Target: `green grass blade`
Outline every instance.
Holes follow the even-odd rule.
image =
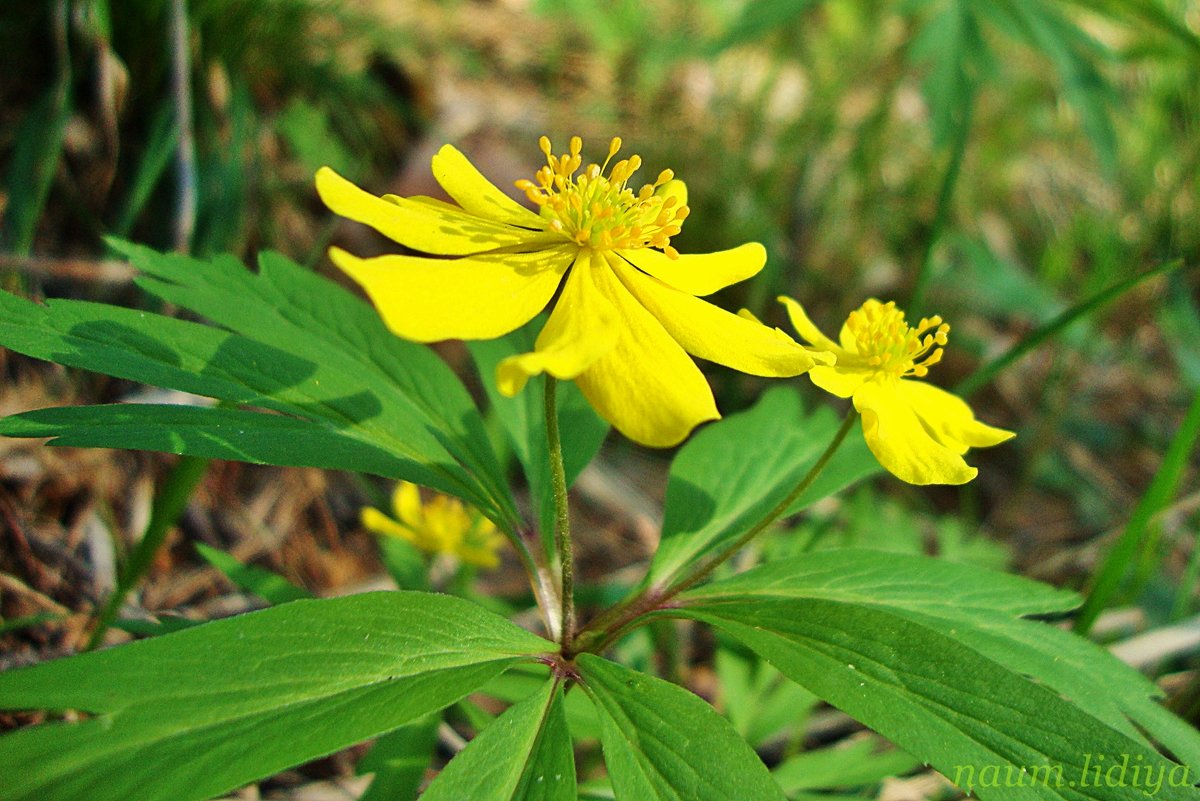
[[[1180,267],[1183,262],[1175,260],[1116,283],[1064,311],[1032,332],[999,357],[982,366],[955,387],[955,394],[967,397],[989,383],[1001,372],[1044,343],[1060,333],[1073,323],[1105,305],[1147,280],[1170,272]]]
[[[41,98],[23,120],[16,134],[16,145],[7,179],[7,193],[9,204],[5,211],[0,229],[0,246],[18,255],[28,255],[32,248],[34,235],[61,156],[67,121],[70,115],[69,93],[65,87],[53,87]]]
[[[1075,621],[1074,630],[1084,635],[1088,632],[1098,616],[1108,605],[1120,589],[1134,559],[1139,560],[1138,577],[1144,580],[1156,537],[1147,535],[1151,519],[1171,501],[1200,434],[1200,392],[1196,393],[1185,417],[1171,444],[1155,477],[1135,508],[1125,530],[1106,558]]]

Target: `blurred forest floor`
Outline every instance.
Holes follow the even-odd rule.
[[[1135,642],[1129,657],[1160,678],[1185,714],[1199,714],[1198,642],[1138,636],[1198,625],[1200,462],[1178,432],[1200,384],[1200,38],[1200,4],[1191,0],[820,2],[485,0],[471,2],[190,0],[184,26],[171,19],[171,3],[7,2],[0,10],[0,285],[27,296],[63,296],[147,306],[128,269],[105,252],[105,234],[205,255],[277,249],[333,277],[323,251],[334,241],[360,253],[385,252],[390,244],[327,213],[311,185],[315,168],[328,163],[376,194],[438,194],[428,157],[451,141],[501,188],[539,167],[538,136],[583,135],[587,156],[619,134],[653,174],[667,166],[688,183],[693,214],[674,243],[682,253],[722,249],[754,238],[772,254],[761,276],[717,295],[718,304],[783,324],[775,295],[798,296],[827,331],[868,296],[921,301],[911,317],[938,312],[953,324],[949,352],[930,378],[951,388],[1067,310],[1113,286],[1177,258],[1181,266],[1124,290],[980,385],[970,399],[981,419],[1020,432],[1014,443],[972,455],[981,477],[966,488],[913,489],[884,476],[818,506],[793,534],[1003,566],[1060,585],[1085,590],[1175,446],[1180,473],[1153,510],[1120,605],[1104,616],[1098,636]],[[76,651],[175,460],[158,454],[46,448],[39,441],[0,439],[0,670]],[[388,585],[373,538],[358,525],[358,511],[391,489],[341,474],[212,463],[136,597],[140,613],[209,618],[260,606],[196,553],[198,542],[273,571],[322,596]],[[613,436],[574,492],[583,581],[633,580],[655,545],[669,453],[643,451]],[[0,352],[0,416],[43,406],[162,398],[164,392]],[[709,369],[723,414],[749,406],[765,381]],[[278,787],[350,776],[353,760],[342,754],[290,774]],[[518,598],[525,590],[514,559],[478,578],[491,591]],[[685,679],[704,695],[707,669],[698,656]],[[472,368],[459,344],[438,347],[466,375]],[[194,142],[194,163],[179,170],[181,130]],[[829,402],[804,385],[806,403]],[[178,126],[181,101],[192,119]]]

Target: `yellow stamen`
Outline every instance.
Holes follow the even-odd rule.
[[[636,193],[626,184],[642,165],[642,159],[636,154],[618,161],[609,169],[609,163],[620,150],[623,141],[618,137],[612,138],[604,165],[588,164],[580,174],[582,141],[578,136],[571,138],[568,153],[556,157],[549,139],[544,136],[539,139],[539,146],[548,161],[534,174],[534,180],[522,179],[515,184],[533,203],[540,207],[542,216],[548,219],[548,227],[581,246],[601,250],[653,247],[662,249],[671,258],[678,258],[678,253],[669,244],[670,238],[678,234],[690,210],[673,196],[661,197],[655,194],[656,189],[675,179],[672,169],[663,170],[652,184],[646,184]]]
[[[854,339],[858,355],[870,366],[881,372],[898,378],[907,376],[924,377],[928,372],[929,368],[941,361],[950,328],[939,316],[921,319],[916,327],[910,327],[905,320],[904,312],[896,307],[894,301],[883,304],[875,300],[869,300],[849,315],[847,326]]]

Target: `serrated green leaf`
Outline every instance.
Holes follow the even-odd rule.
[[[370,750],[354,767],[357,775],[373,773],[375,777],[358,801],[414,801],[437,746],[437,732],[441,717],[435,714],[407,724],[378,738]]]
[[[680,687],[587,653],[578,657],[583,686],[599,712],[603,753],[617,801],[782,801],[784,795],[756,754],[726,721],[704,701]]]
[[[41,305],[0,293],[0,344],[28,355],[154,385],[206,395],[240,405],[256,406],[323,423],[324,427],[386,453],[402,465],[397,476],[395,463],[390,474],[460,496],[506,526],[517,518],[502,473],[486,439],[481,418],[459,380],[428,348],[401,340],[389,333],[371,308],[341,288],[271,253],[263,256],[261,273],[251,273],[229,256],[206,262],[110,241],[148,274],[138,280],[163,298],[208,317],[231,331],[119,307],[55,299]]]
[[[296,585],[274,572],[243,563],[228,553],[201,543],[195,543],[195,547],[202,557],[221,572],[240,589],[254,594],[271,604],[280,604],[313,597],[308,591]]]
[[[424,593],[374,593],[344,598],[294,602],[152,639],[0,674],[0,709],[80,710],[83,721],[32,726],[0,737],[0,798],[4,801],[108,801],[201,801],[240,785],[388,731],[459,700],[515,662],[555,646],[462,599]]]
[[[554,507],[547,447],[544,400],[544,376],[532,378],[527,387],[513,399],[500,394],[495,378],[497,365],[506,357],[534,350],[536,332],[545,320],[540,316],[533,323],[499,339],[469,343],[469,348],[492,408],[499,419],[525,474],[539,532],[551,543],[553,532]],[[559,381],[557,385],[557,405],[565,474],[568,488],[597,453],[610,427],[591,407],[573,382]]]
[[[1196,753],[1197,734],[1190,738],[1150,699],[1158,692],[1151,683],[1092,644],[1050,625],[1019,619],[1019,615],[1051,613],[1075,606],[1075,596],[1019,578],[928,558],[839,549],[764,566],[685,594],[680,601],[700,604],[681,613],[714,624],[738,638],[792,678],[954,779],[956,770],[967,779],[966,766],[999,770],[1061,765],[1064,785],[1004,794],[977,782],[973,789],[984,798],[1134,798],[1132,788],[1080,787],[1087,754],[1131,757],[1170,770],[1172,766],[1153,751],[1130,719],[1167,744],[1183,760]],[[1179,788],[1177,798],[1195,798]]]
[[[449,763],[421,796],[423,801],[576,801],[576,788],[573,749],[561,703],[561,682],[545,681],[538,691],[508,709],[478,735]]]
[[[669,582],[681,568],[733,539],[786,497],[831,442],[840,424],[834,412],[825,407],[806,415],[796,392],[785,386],[769,390],[752,409],[729,417],[700,431],[684,446],[672,463],[665,502],[662,538],[647,579],[661,586]],[[789,510],[791,514],[881,469],[860,435],[852,432],[814,483]]]
[[[259,273],[248,271],[235,259],[224,256],[205,262],[112,240],[108,243],[126,255],[144,275],[136,279],[140,287],[160,298],[191,310],[239,334],[286,351],[297,352],[321,364],[337,364],[358,390],[366,389],[383,403],[386,413],[410,421],[401,436],[408,438],[419,432],[426,439],[432,438],[481,482],[488,496],[487,502],[472,501],[486,510],[491,506],[511,519],[515,514],[504,477],[490,446],[481,416],[462,383],[428,347],[396,337],[385,326],[373,307],[343,288],[273,251],[259,255]]]

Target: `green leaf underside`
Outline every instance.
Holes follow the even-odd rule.
[[[435,714],[407,724],[377,739],[371,749],[355,766],[357,775],[374,774],[371,783],[358,801],[414,801],[437,745],[437,731],[441,716]]]
[[[782,801],[784,795],[754,751],[737,734],[730,723],[697,696],[680,687],[589,654],[581,654],[578,659],[584,688],[597,707],[600,723],[602,749],[617,801]]]
[[[126,379],[276,411],[319,423],[321,428],[390,454],[407,479],[463,497],[496,518],[513,519],[512,505],[474,405],[452,371],[427,348],[393,337],[369,306],[345,290],[273,253],[262,254],[259,274],[245,269],[235,258],[222,257],[206,262],[112,241],[144,274],[138,284],[166,301],[193,310],[230,330],[103,304],[54,299],[43,305],[0,293],[0,344],[25,354]]]
[[[0,782],[0,800],[9,801],[138,799],[142,801],[202,801],[235,787],[381,734],[450,704],[489,681],[513,663],[554,646],[465,600],[432,594],[395,592],[296,602],[127,645],[0,674],[0,709],[79,710],[87,715],[81,722],[42,724],[0,737],[0,766],[38,766],[37,771],[17,770]]]
[[[841,422],[828,407],[806,415],[794,389],[779,386],[765,393],[753,408],[709,426],[691,438],[672,463],[666,495],[662,538],[647,579],[661,585],[668,583],[680,569],[735,538],[788,495],[832,440]],[[860,434],[851,434],[808,490],[790,508],[790,515],[881,469]],[[759,447],[745,448],[747,442],[759,443]]]
[[[973,790],[983,798],[1116,799],[1144,798],[1142,786],[1098,787],[1081,771],[1103,754],[1109,766],[1127,753],[1134,764],[1169,772],[1174,765],[1156,753],[1120,713],[1129,715],[1166,743],[1165,731],[1185,745],[1188,738],[1150,698],[1156,689],[1141,676],[1087,642],[1045,624],[1014,619],[1012,615],[1059,611],[1070,595],[1011,576],[916,557],[857,551],[806,554],[802,563],[770,565],[695,591],[681,599],[689,606],[674,613],[715,625],[742,641],[791,678],[954,779],[969,783],[968,766],[976,771]],[[1062,787],[1053,773],[1048,784],[989,787],[980,781],[980,772],[1042,768],[1062,766]],[[1158,797],[1196,799],[1198,795],[1188,788],[1164,786]]]
[[[1152,682],[1093,643],[1059,628],[1019,617],[1061,613],[1078,606],[1078,595],[1019,577],[925,557],[851,549],[806,554],[802,559],[773,563],[688,593],[683,601],[704,603],[761,598],[817,598],[879,607],[955,639],[1014,673],[1035,677],[1111,728],[1140,740],[1137,726],[1150,733],[1187,764],[1200,764],[1200,733],[1167,711],[1155,699],[1162,694]]]
[[[280,604],[312,597],[311,593],[292,583],[282,576],[269,570],[245,564],[228,553],[201,543],[195,543],[196,549],[207,562],[219,570],[239,589],[254,594],[271,604]]]
[[[573,748],[562,707],[561,683],[548,680],[537,692],[512,706],[484,729],[446,767],[422,795],[423,801],[576,801],[576,783]]]
[[[554,513],[544,409],[544,376],[535,377],[515,398],[504,397],[499,391],[495,376],[497,366],[505,358],[534,350],[537,333],[546,320],[542,314],[530,324],[502,338],[469,343],[469,348],[478,370],[489,401],[502,424],[528,482],[535,521],[543,534],[552,537]],[[595,413],[574,382],[560,381],[557,386],[557,405],[565,474],[568,488],[597,453],[609,429],[609,425]]]

